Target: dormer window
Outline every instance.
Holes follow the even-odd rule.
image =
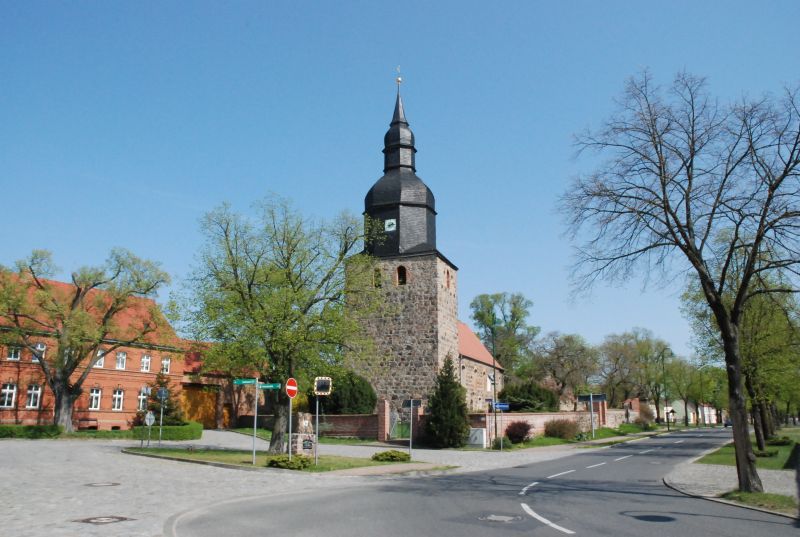
[[[405,267],[401,265],[397,269],[397,284],[402,286],[407,284],[407,271]]]

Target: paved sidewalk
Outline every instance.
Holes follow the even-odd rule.
[[[687,462],[679,465],[663,479],[668,485],[690,495],[708,498],[715,498],[738,487],[738,480],[735,466],[702,464],[691,462]],[[795,472],[790,471],[758,469],[758,473],[764,487],[764,492],[792,496],[797,500],[799,495],[795,479]]]

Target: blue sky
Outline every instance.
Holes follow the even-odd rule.
[[[198,219],[225,200],[241,211],[270,192],[289,197],[304,214],[325,218],[344,210],[361,214],[364,194],[382,174],[382,142],[393,108],[395,66],[401,65],[407,116],[417,139],[417,172],[437,196],[438,248],[459,267],[460,317],[468,322],[470,300],[480,292],[519,291],[534,301],[531,322],[546,331],[575,332],[598,344],[605,335],[643,326],[671,343],[681,355],[689,352],[690,329],[678,310],[682,278],[644,291],[639,280],[621,288],[597,287],[590,296],[572,300],[568,281],[571,251],[554,204],[573,176],[592,167],[590,159],[575,159],[572,134],[599,124],[609,114],[626,78],[647,68],[664,84],[682,69],[708,78],[711,89],[722,101],[779,90],[800,80],[799,2],[536,2],[389,2],[0,2],[0,190],[5,224],[0,232],[0,263],[9,264],[37,248],[50,249],[66,275],[77,266],[102,263],[111,247],[121,246],[162,263],[178,284],[187,275],[201,242]]]

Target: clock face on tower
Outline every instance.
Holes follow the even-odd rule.
[[[385,232],[391,232],[396,231],[397,225],[396,219],[388,219],[384,221],[384,228]]]

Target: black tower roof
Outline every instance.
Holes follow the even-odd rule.
[[[379,244],[368,245],[367,252],[380,257],[386,257],[416,253],[425,253],[436,252],[435,213],[435,200],[432,192],[416,174],[414,136],[406,119],[399,87],[393,115],[389,128],[384,137],[384,174],[373,186],[365,197],[365,215],[373,219],[385,222],[393,220],[396,227],[392,230],[387,227],[385,240]]]

